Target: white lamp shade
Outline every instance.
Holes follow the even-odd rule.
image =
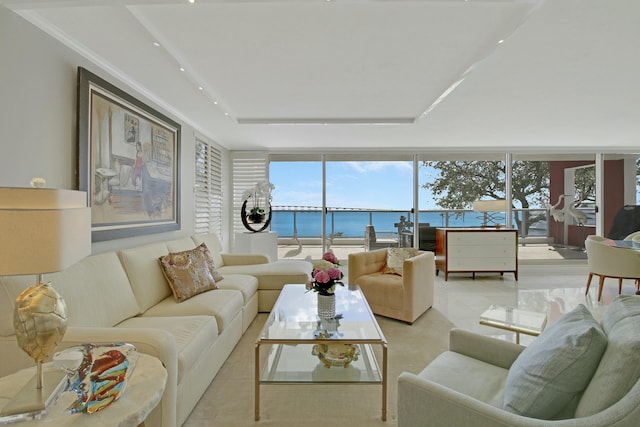
[[[478,212],[503,212],[507,211],[507,201],[504,199],[500,199],[498,200],[481,200],[473,202],[473,211]]]
[[[0,275],[16,275],[48,273],[63,270],[91,253],[91,214],[86,202],[86,192],[67,190],[35,188],[0,188]]]

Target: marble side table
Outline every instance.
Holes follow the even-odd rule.
[[[152,356],[140,353],[136,366],[127,384],[125,392],[118,400],[102,410],[92,414],[68,414],[65,409],[76,399],[75,394],[70,392],[62,392],[56,402],[49,407],[44,415],[39,419],[26,420],[10,424],[19,427],[43,427],[47,426],[64,427],[134,427],[142,425],[150,412],[158,405],[164,392],[167,378],[166,370],[158,359]],[[25,369],[0,379],[0,408],[7,404],[16,392],[26,384],[35,372],[35,367]],[[0,425],[6,424],[8,420],[0,419]],[[46,367],[51,370],[51,365]]]

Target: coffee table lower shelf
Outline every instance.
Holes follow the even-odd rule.
[[[330,384],[349,384],[382,385],[382,420],[386,422],[386,378],[387,348],[386,344],[382,344],[382,368],[379,367],[371,344],[356,344],[359,350],[358,359],[351,362],[348,367],[334,366],[327,368],[312,352],[314,345],[319,343],[331,341],[319,341],[312,343],[268,344],[256,344],[255,351],[256,368],[255,397],[255,421],[260,420],[260,385]],[[261,347],[269,347],[269,350],[261,354]]]

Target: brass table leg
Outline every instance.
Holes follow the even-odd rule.
[[[382,373],[382,421],[386,421],[387,417],[387,344],[382,344],[383,350]]]
[[[256,422],[260,420],[260,365],[259,361],[260,351],[260,345],[256,343],[255,348],[255,385],[254,383],[255,390],[254,395],[255,401],[255,405],[254,409],[255,413],[255,417],[254,418]]]

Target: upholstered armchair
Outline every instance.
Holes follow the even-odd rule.
[[[640,326],[640,296],[623,295],[615,300],[604,313],[600,326],[595,325],[594,317],[585,315],[586,308],[573,310],[548,328],[527,347],[457,328],[450,331],[449,350],[442,353],[419,373],[403,372],[398,376],[397,427],[465,426],[476,427],[578,427],[630,427],[640,425],[640,371],[636,368],[640,362],[640,336],[637,332]]]
[[[618,289],[619,295],[622,291],[622,283],[623,279],[631,279],[635,280],[636,288],[638,288],[640,277],[640,251],[632,249],[621,248],[617,248],[607,243],[612,241],[604,237],[595,235],[591,235],[586,238],[585,244],[588,260],[589,274],[586,286],[585,296],[588,293],[591,281],[594,275],[599,276],[599,285],[597,299],[600,302],[605,278],[614,278],[618,279]]]
[[[371,309],[376,314],[400,320],[411,324],[434,304],[435,263],[433,252],[419,252],[416,256],[403,260],[402,275],[383,273],[387,259],[387,248],[369,251],[349,254],[348,261],[348,276],[350,285],[358,285],[364,294]]]

